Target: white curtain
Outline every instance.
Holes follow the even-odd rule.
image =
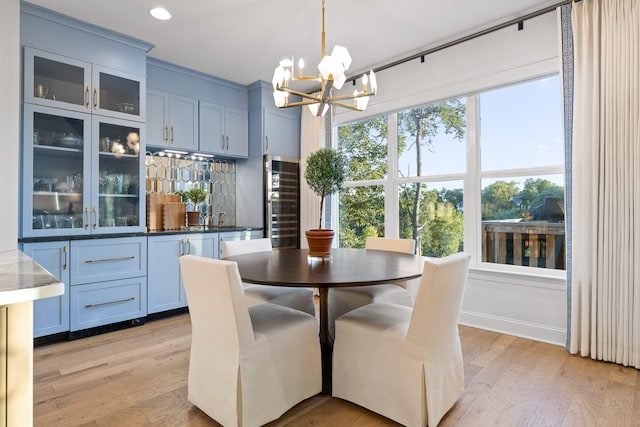
[[[306,160],[310,153],[314,152],[324,145],[325,138],[324,131],[324,117],[319,117],[312,115],[308,108],[302,107],[301,118],[301,145],[300,178],[301,182],[300,189],[300,228],[301,232],[300,243],[300,248],[308,248],[307,242],[303,231],[310,229],[318,229],[319,218],[320,199],[309,187],[304,179],[304,175],[306,168]]]
[[[575,70],[572,168],[573,244],[570,351],[595,359],[609,361],[640,368],[640,0],[585,0],[573,4],[572,16]]]

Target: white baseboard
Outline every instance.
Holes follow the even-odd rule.
[[[566,328],[557,328],[546,325],[537,324],[514,319],[490,315],[483,313],[472,312],[464,310],[460,312],[459,323],[468,326],[520,337],[561,346],[565,347],[566,337]]]

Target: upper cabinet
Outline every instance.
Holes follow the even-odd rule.
[[[248,115],[246,111],[231,107],[227,107],[209,102],[205,101],[200,101],[199,106],[199,145],[200,151],[208,153],[237,158],[246,158],[248,155]]]
[[[299,159],[300,155],[300,120],[299,116],[288,114],[282,111],[265,108],[263,112],[264,118],[263,154],[288,157]]]
[[[25,46],[24,55],[24,102],[58,108],[62,108],[80,112],[88,112],[100,115],[128,120],[145,121],[145,78],[122,71],[114,70],[95,64],[39,50]]]
[[[120,233],[145,231],[145,199],[141,195],[141,180],[144,174],[146,95],[146,54],[151,47],[148,43],[115,33],[21,1],[20,8],[20,37],[23,48],[23,115],[21,185],[21,237],[90,235],[96,233]]]
[[[147,120],[148,138],[147,145],[161,148],[178,149],[193,151],[198,151],[198,100],[188,97],[157,90],[149,89],[147,93]]]
[[[247,90],[244,86],[159,60],[148,57],[147,62],[147,127],[149,134],[147,145],[164,149],[180,149],[191,153],[196,152],[216,155],[217,157],[244,158],[248,157],[248,137]]]
[[[284,109],[278,109],[274,104],[271,85],[265,82],[259,81],[249,86],[249,134],[250,144],[261,155],[268,155],[295,158],[300,158],[300,108],[296,107]]]
[[[144,154],[144,125],[140,123],[50,107],[25,103],[24,110],[22,185],[22,236],[76,235],[98,233],[113,233],[144,230],[145,209],[140,190],[141,179],[144,175],[144,161],[140,153]]]

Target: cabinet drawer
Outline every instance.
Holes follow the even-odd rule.
[[[120,280],[76,286],[71,287],[70,296],[70,330],[75,331],[88,328],[146,316],[147,296],[147,285],[145,276],[137,278]]]
[[[147,268],[146,263],[146,238],[142,237],[102,239],[71,241],[71,272],[70,285],[74,285],[120,279],[146,275]]]

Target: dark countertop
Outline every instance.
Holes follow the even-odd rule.
[[[49,241],[81,240],[96,239],[131,237],[143,237],[169,235],[184,234],[208,233],[263,230],[263,227],[224,226],[222,227],[210,227],[200,226],[198,227],[189,227],[179,230],[162,230],[143,232],[129,232],[109,234],[90,234],[82,235],[60,236],[27,237],[18,239],[18,243],[29,243]]]

